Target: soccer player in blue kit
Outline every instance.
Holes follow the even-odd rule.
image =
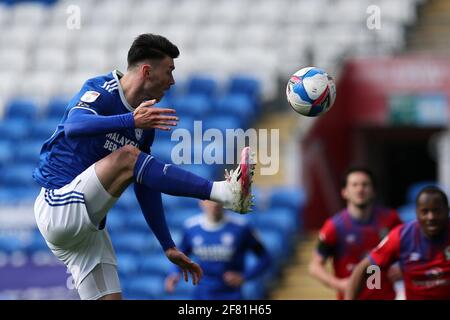
[[[224,181],[212,182],[170,164],[163,163],[149,153],[156,130],[169,130],[176,125],[178,120],[173,109],[158,108],[154,105],[175,82],[172,73],[175,68],[173,60],[179,56],[179,49],[163,36],[144,33],[135,39],[128,52],[128,68],[125,74],[115,70],[110,73],[87,80],[79,91],[71,100],[57,129],[42,147],[39,164],[32,176],[42,187],[34,207],[36,221],[39,229],[53,253],[66,264],[72,276],[81,299],[121,299],[121,289],[118,277],[116,257],[108,234],[105,227],[107,213],[127,187],[134,182],[134,190],[146,221],[159,241],[168,259],[182,269],[186,282],[190,273],[195,286],[202,276],[202,269],[175,246],[165,220],[161,197],[161,193],[215,201],[236,212],[245,213],[251,209],[251,187],[254,165],[249,148],[242,149],[240,165]]]
[[[271,266],[271,259],[269,254],[250,226],[243,220],[225,214],[222,205],[211,201],[202,201],[201,204],[204,214],[192,217],[186,221],[184,235],[179,248],[185,253],[193,256],[202,268],[204,272],[202,282],[195,288],[193,298],[197,300],[235,300],[242,299],[241,287],[245,282],[263,274]],[[180,278],[180,273],[174,268],[173,272],[167,276],[165,286],[167,292],[173,292]],[[255,264],[245,269],[245,254],[252,252],[258,257]]]

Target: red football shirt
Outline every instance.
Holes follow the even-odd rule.
[[[321,230],[319,235],[320,241],[318,249],[318,253],[325,257],[332,257],[334,270],[336,277],[341,278],[346,278],[350,276],[353,269],[372,249],[376,247],[381,240],[392,229],[396,226],[402,223],[396,211],[392,209],[380,208],[375,208],[368,222],[362,222],[355,219],[349,214],[347,209],[343,210],[327,220]],[[387,273],[384,270],[381,275],[381,288],[370,290],[366,288],[362,290],[357,299],[372,300],[387,300],[394,299],[396,294],[391,282],[387,277]],[[343,299],[343,293],[338,292],[338,299]]]
[[[382,269],[388,267],[394,262],[399,261],[403,273],[405,288],[406,299],[416,300],[431,299],[450,299],[450,222],[447,233],[439,239],[431,240],[426,237],[421,230],[417,221],[413,221],[392,230],[389,234],[370,254],[371,261]]]

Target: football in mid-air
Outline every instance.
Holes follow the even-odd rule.
[[[310,117],[322,115],[328,111],[333,106],[336,95],[336,90],[333,78],[323,70],[315,67],[307,67],[301,69],[293,74],[289,80],[286,89],[287,100],[293,109],[300,114]]]

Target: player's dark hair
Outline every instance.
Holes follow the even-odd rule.
[[[127,60],[129,68],[145,60],[161,60],[168,56],[174,59],[178,57],[180,52],[176,46],[163,36],[148,33],[146,34],[142,34],[137,37],[132,44],[128,52]]]
[[[435,186],[430,186],[427,186],[421,189],[416,198],[416,205],[418,205],[419,199],[421,195],[425,193],[430,194],[436,194],[440,196],[443,203],[446,208],[449,208],[449,205],[447,195],[439,188]]]
[[[366,174],[370,179],[373,187],[375,188],[376,186],[376,182],[375,177],[372,171],[369,169],[365,167],[361,166],[352,166],[347,169],[344,174],[341,180],[341,188],[345,188],[347,184],[349,175],[356,172],[361,172]]]

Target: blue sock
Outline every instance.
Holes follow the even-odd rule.
[[[213,182],[200,177],[171,164],[166,164],[143,152],[142,151],[139,155],[134,168],[134,175],[136,183],[140,183],[145,185],[148,187],[170,195],[196,198],[204,200],[210,198]]]

